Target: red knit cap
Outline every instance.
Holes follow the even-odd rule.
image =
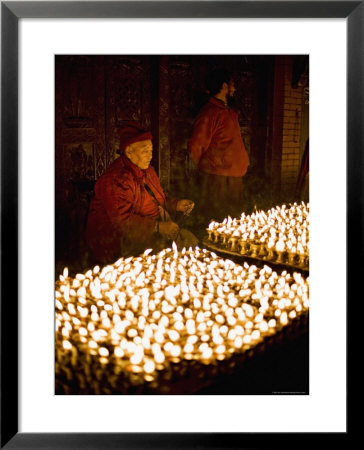
[[[127,146],[136,142],[147,140],[152,140],[152,133],[143,129],[135,122],[130,121],[125,123],[123,127],[119,129],[120,145],[120,151],[124,151]]]

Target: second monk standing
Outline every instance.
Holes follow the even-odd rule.
[[[225,70],[216,70],[207,76],[206,85],[211,99],[204,105],[195,120],[189,143],[189,150],[192,161],[198,166],[197,181],[199,190],[200,214],[207,225],[210,220],[221,220],[228,215],[239,216],[243,210],[242,201],[243,178],[249,165],[249,157],[242,138],[237,113],[228,106],[228,99],[234,95],[235,87],[231,74]]]

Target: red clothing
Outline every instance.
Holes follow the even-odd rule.
[[[158,177],[151,165],[145,170],[141,170],[128,159],[125,155],[121,155],[118,159],[113,162],[95,184],[94,193],[90,206],[86,232],[86,240],[97,259],[103,262],[112,262],[123,256],[139,253],[151,246],[153,239],[153,232],[156,220],[159,216],[159,210],[157,202],[148,192],[144,186],[144,182],[150,187],[158,201],[162,205],[171,213],[175,212],[177,200],[167,198],[162,188]]]
[[[198,166],[199,170],[210,174],[237,177],[241,177],[246,173],[249,163],[249,158],[241,134],[237,114],[234,110],[230,109],[221,101],[212,97],[206,105],[200,111],[195,121],[192,134],[189,143],[189,149],[192,159]]]

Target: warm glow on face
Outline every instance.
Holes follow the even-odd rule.
[[[138,167],[143,170],[148,169],[149,165],[152,158],[153,150],[153,146],[151,140],[147,140],[143,141],[135,142],[125,149],[125,155]]]

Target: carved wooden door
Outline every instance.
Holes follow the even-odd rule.
[[[105,118],[106,128],[105,132],[106,146],[106,165],[108,165],[118,156],[119,144],[118,129],[127,121],[135,121],[144,128],[148,130],[152,130],[152,57],[146,56],[133,56],[106,56],[105,59],[105,107]]]
[[[56,142],[55,155],[56,247],[56,260],[62,259],[66,261],[81,253],[83,249],[82,240],[90,196],[95,178],[105,170],[106,166],[105,150],[104,61],[104,56],[89,56],[76,55],[72,56],[55,56],[55,106]]]

